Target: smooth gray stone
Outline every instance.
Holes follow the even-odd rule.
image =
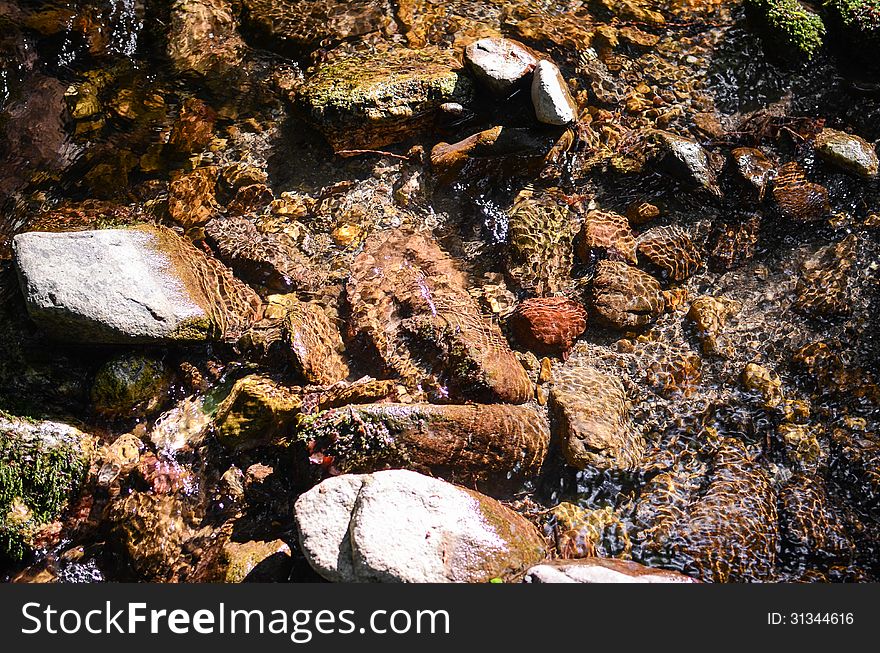
[[[31,318],[49,333],[59,339],[100,343],[156,343],[172,341],[204,341],[210,336],[211,320],[204,309],[205,301],[199,291],[187,286],[168,254],[162,248],[161,238],[150,228],[138,228],[56,233],[30,232],[17,235],[13,241],[20,282]]]

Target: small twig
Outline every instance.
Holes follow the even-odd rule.
[[[391,157],[400,160],[409,161],[410,157],[386,151],[367,149],[352,149],[348,150],[340,150],[336,152],[337,155],[345,157],[356,156],[366,154],[372,154]]]
[[[787,132],[798,139],[802,141],[806,141],[807,139],[800,134],[798,133],[786,126],[783,125],[779,128]]]

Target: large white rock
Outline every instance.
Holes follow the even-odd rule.
[[[634,562],[615,559],[591,557],[573,560],[557,560],[532,567],[526,574],[524,581],[530,583],[695,583],[699,581],[674,571],[650,568]]]
[[[538,61],[521,43],[503,38],[483,38],[468,45],[465,50],[465,59],[473,71],[476,78],[494,93],[500,95],[510,91],[515,84],[534,69]]]
[[[489,497],[418,473],[402,470],[391,470],[363,475],[344,475],[329,479],[303,494],[295,503],[295,515],[302,551],[314,569],[328,580],[348,582],[486,582],[496,577],[508,580],[520,577],[524,570],[544,557],[544,542],[534,526],[522,517]]]
[[[214,337],[224,337],[255,316],[260,300],[253,291],[233,277],[229,271],[169,229],[145,226],[136,228],[56,233],[30,232],[17,235],[13,241],[20,282],[31,318],[48,332],[58,338],[96,343],[148,343],[174,341],[201,341]],[[234,309],[226,309],[227,296],[235,299]],[[221,298],[220,286],[227,294]]]
[[[342,475],[327,479],[311,490],[300,496],[294,505],[301,547],[306,554],[310,564],[323,577],[336,583],[356,580],[349,529],[351,518],[363,481],[363,475]]]
[[[549,61],[541,60],[534,69],[531,91],[531,97],[537,119],[542,123],[559,126],[568,124],[574,121],[577,115],[577,106],[569,90],[568,86],[556,65]]]
[[[22,286],[31,318],[51,332],[65,339],[79,339],[101,342],[176,339],[185,332],[190,340],[206,339],[208,334],[208,315],[173,271],[172,262],[162,252],[154,235],[147,230],[109,229],[108,230],[56,233],[29,232],[17,235],[13,243]]]

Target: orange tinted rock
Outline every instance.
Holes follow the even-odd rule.
[[[352,406],[330,410],[316,417],[300,434],[310,445],[311,451],[331,459],[335,468],[344,473],[370,472],[390,468],[403,468],[436,475],[450,481],[481,488],[503,487],[537,476],[543,463],[551,437],[545,416],[532,407],[504,405],[450,405],[381,403]]]
[[[828,192],[823,186],[808,181],[800,165],[795,162],[790,162],[782,166],[774,182],[772,193],[782,215],[795,222],[811,222],[823,219],[830,211]]]
[[[673,281],[682,281],[695,273],[702,263],[702,254],[694,244],[687,232],[676,226],[654,227],[639,236],[638,241],[638,252],[663,273],[664,277]]]
[[[565,358],[569,349],[586,328],[587,314],[583,306],[577,302],[563,297],[529,298],[520,304],[509,319],[509,325],[517,341],[527,349],[541,354],[548,353],[558,354]]]
[[[470,399],[524,403],[533,396],[532,384],[497,325],[481,313],[478,305],[468,292],[468,278],[429,235],[401,230],[391,230],[376,234],[367,241],[361,254],[353,262],[346,290],[351,313],[349,321],[349,340],[378,366],[377,373],[399,379],[408,386],[434,388],[441,393],[461,394]]]
[[[578,253],[582,260],[588,261],[592,251],[597,250],[604,252],[610,258],[628,261],[634,264],[637,263],[635,250],[636,242],[626,218],[614,212],[594,210],[589,212],[585,219],[579,244]]]
[[[169,188],[168,208],[172,220],[186,229],[203,225],[218,213],[219,206],[215,198],[217,171],[217,167],[209,167],[199,168],[172,181]]]
[[[659,216],[660,210],[657,206],[648,202],[633,203],[627,208],[626,215],[631,224],[640,225],[648,222]]]
[[[602,322],[618,328],[644,327],[663,311],[664,304],[659,283],[651,276],[622,262],[604,260],[599,262],[593,282],[592,304]]]

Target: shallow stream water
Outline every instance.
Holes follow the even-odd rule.
[[[139,436],[151,461],[135,480],[94,481],[29,555],[0,563],[0,576],[22,580],[197,580],[208,578],[216,542],[284,539],[292,560],[272,579],[319,580],[297,549],[291,504],[319,475],[306,452],[272,446],[230,454],[199,421],[236,379],[254,371],[296,375],[253,359],[230,344],[142,347],[64,343],[50,338],[28,316],[13,261],[11,237],[29,230],[68,231],[146,222],[168,225],[206,250],[204,221],[180,222],[169,207],[170,183],[192,170],[245,168],[260,171],[275,202],[245,212],[266,233],[287,232],[327,283],[297,294],[320,305],[341,326],[348,316],[343,293],[349,271],[368,234],[404,226],[430,232],[468,275],[470,295],[502,328],[536,380],[538,360],[511,337],[506,318],[527,294],[508,277],[510,209],[523,189],[548,194],[569,207],[574,231],[594,207],[625,214],[643,202],[659,207],[659,216],[634,231],[669,225],[686,230],[704,259],[697,272],[678,282],[657,274],[664,290],[688,297],[643,329],[609,328],[591,316],[567,357],[550,356],[554,371],[586,363],[620,378],[630,403],[633,427],[647,443],[646,463],[627,473],[573,468],[553,444],[541,474],[498,496],[535,523],[558,555],[550,510],[565,501],[592,512],[612,508],[619,525],[602,529],[593,552],[680,571],[706,581],[876,581],[880,572],[878,505],[880,498],[880,336],[880,182],[849,174],[817,156],[812,140],[823,125],[858,135],[873,145],[880,137],[880,80],[830,44],[808,62],[783,61],[769,55],[739,2],[652,1],[466,2],[309,2],[319,20],[284,21],[297,3],[223,2],[235,23],[237,65],[183,71],[169,34],[185,1],[142,0],[0,1],[0,409],[7,414],[73,424],[108,446],[124,433]],[[525,88],[501,100],[480,92],[469,106],[439,114],[427,127],[393,143],[339,155],[290,100],[290,90],[307,83],[315,68],[345,54],[435,47],[458,55],[473,39],[500,34],[554,58],[579,101],[579,123],[567,130],[537,124]],[[830,208],[819,220],[803,223],[785,219],[769,195],[754,202],[733,173],[729,152],[741,146],[759,147],[779,165],[796,160],[810,182],[827,188]],[[162,360],[173,380],[150,410],[110,417],[95,410],[93,383],[102,364],[133,351]],[[718,194],[698,190],[653,162],[646,135],[657,128],[698,140],[718,172]],[[431,166],[430,153],[439,142],[452,143],[498,125],[525,133],[526,147],[471,158],[451,174]],[[850,242],[818,275],[817,292],[843,283],[844,310],[825,316],[797,310],[798,281],[827,248]],[[719,333],[720,349],[710,353],[687,308],[700,295],[733,300],[739,308]],[[560,293],[587,305],[599,256],[576,260]],[[231,214],[236,185],[220,181],[210,198],[184,197],[186,213]],[[591,47],[619,89],[618,101],[598,101],[581,61]],[[773,371],[788,408],[773,404],[741,380],[749,362]],[[663,484],[693,510],[674,534],[656,535],[681,504],[657,491]],[[247,470],[252,488],[244,505],[229,488],[229,469]],[[345,355],[354,380],[377,369],[347,342]],[[771,499],[758,506],[743,500],[754,474],[766,479]],[[275,210],[287,196],[318,203],[306,216]],[[723,234],[753,220],[751,241],[725,243]],[[818,532],[845,542],[825,543],[796,529],[821,522]],[[699,510],[729,514],[727,532]],[[206,50],[226,48],[220,34],[206,36]],[[767,546],[745,546],[750,533]],[[560,145],[551,158],[543,142]],[[273,291],[255,285],[264,300]]]

